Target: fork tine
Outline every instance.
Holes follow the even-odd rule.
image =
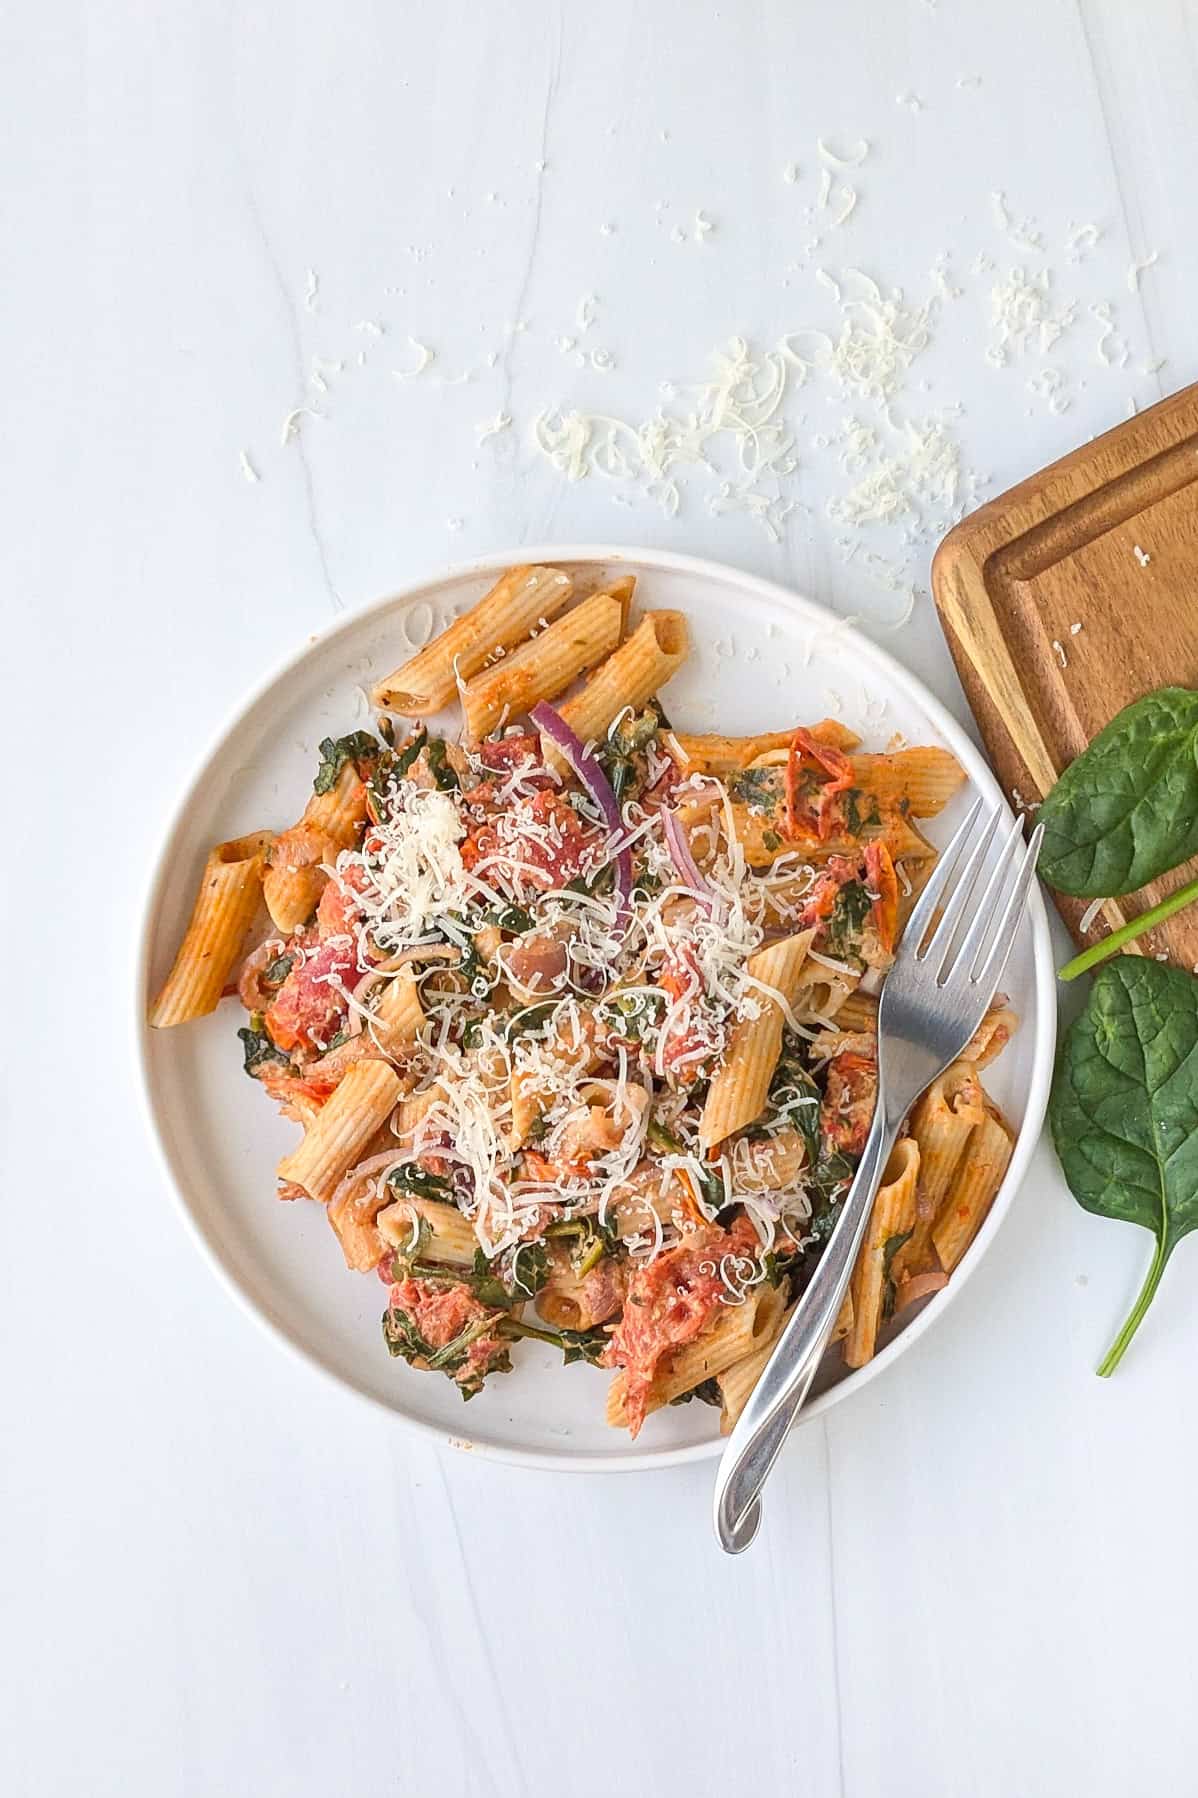
[[[937,979],[941,985],[962,974],[971,979],[975,978],[987,947],[992,942],[996,919],[1007,900],[1013,879],[1010,864],[1017,847],[1022,845],[1022,820],[1017,818],[1010,825],[982,894],[974,909],[967,928],[958,945],[947,944]]]
[[[990,814],[972,847],[964,867],[944,907],[943,913],[922,954],[917,957],[921,960],[935,956],[939,958],[936,976],[938,983],[942,980],[954,942],[974,890],[997,825],[999,814],[997,809]]]
[[[1037,825],[1027,845],[1014,887],[998,923],[994,943],[980,972],[973,975],[975,982],[984,989],[988,987],[987,1003],[1002,977],[1016,938],[1034,876],[1044,827]]]
[[[937,861],[933,871],[912,909],[904,934],[904,942],[909,943],[917,955],[924,936],[947,884],[954,873],[965,846],[971,836],[982,806],[980,796],[975,801]]]

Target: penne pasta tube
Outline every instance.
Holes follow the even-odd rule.
[[[507,570],[483,598],[461,617],[455,620],[418,654],[374,686],[371,699],[377,708],[413,718],[429,717],[443,708],[456,695],[458,684],[478,672],[497,650],[507,650],[522,642],[541,621],[554,618],[564,608],[573,590],[572,577],[558,569],[523,565]]]
[[[753,794],[743,799],[735,796],[735,786],[728,804],[733,829],[751,868],[757,870],[771,867],[781,854],[799,854],[806,863],[819,867],[834,855],[858,859],[863,844],[874,840],[885,844],[894,862],[916,862],[936,855],[934,848],[904,813],[894,808],[876,808],[860,816],[860,828],[856,833],[838,832],[824,839],[804,836],[793,840],[785,835],[784,767],[765,767],[757,771],[765,777]],[[685,827],[697,822],[711,806],[709,801],[701,800],[680,805],[677,814]]]
[[[792,1126],[787,1126],[768,1136],[755,1140],[741,1138],[733,1145],[731,1161],[733,1192],[737,1196],[785,1190],[795,1185],[807,1160],[807,1143],[801,1132]]]
[[[720,1429],[722,1434],[729,1434],[734,1426],[775,1349],[794,1307],[789,1307],[778,1319],[772,1335],[756,1350],[716,1377],[722,1401]],[[847,1290],[828,1341],[828,1348],[844,1340],[851,1328],[853,1315],[851,1295]]]
[[[844,1000],[836,1015],[837,1029],[852,1033],[876,1033],[878,1000],[876,995],[862,991],[858,986]]]
[[[698,1337],[664,1357],[654,1380],[646,1407],[647,1414],[658,1409],[722,1372],[758,1349],[765,1342],[775,1339],[785,1306],[784,1290],[764,1282],[751,1289],[742,1304],[720,1306],[718,1315]],[[606,1418],[611,1427],[626,1427],[625,1380],[622,1371],[615,1376],[608,1391]]]
[[[379,1265],[385,1246],[376,1225],[378,1215],[389,1202],[391,1195],[375,1175],[368,1174],[356,1180],[352,1168],[341,1184],[342,1190],[335,1192],[325,1209],[329,1223],[338,1239],[347,1266],[351,1271],[371,1272]],[[362,1159],[367,1166],[374,1155],[388,1153],[388,1143],[380,1138],[384,1132],[369,1147]]]
[[[595,593],[539,634],[469,680],[461,693],[468,736],[477,739],[484,737],[504,719],[525,717],[539,701],[555,699],[576,677],[608,656],[619,644],[625,607],[624,599],[614,590]],[[627,577],[627,586],[631,589],[634,577]]]
[[[968,1140],[932,1232],[932,1240],[945,1274],[952,1274],[976,1234],[1003,1179],[1012,1152],[1014,1136],[996,1106],[986,1100],[984,1116]]]
[[[971,1060],[979,1069],[986,1066],[995,1059],[1010,1039],[1018,1025],[1018,1015],[1004,1003],[995,1003],[987,1013],[965,1052],[963,1058]]]
[[[402,1048],[415,1040],[425,1020],[417,979],[406,966],[386,982],[369,1021],[363,1023],[378,1047],[387,1055],[393,1056]]]
[[[863,1366],[873,1357],[892,1270],[892,1263],[902,1238],[915,1226],[919,1152],[915,1139],[905,1136],[898,1141],[885,1170],[851,1280],[853,1324],[844,1342],[844,1360],[851,1369]]]
[[[710,1148],[756,1119],[764,1108],[781,1047],[785,1019],[782,1007],[770,991],[756,990],[752,996],[758,1008],[756,1017],[740,1019],[734,1026],[721,1063],[711,1081],[700,1124],[699,1142],[703,1149]],[[800,977],[814,930],[808,929],[758,951],[746,961],[747,972],[764,989],[770,989],[790,1007],[799,988]]]
[[[911,1277],[935,1270],[932,1230],[969,1137],[984,1116],[983,1095],[974,1064],[959,1060],[934,1081],[914,1107],[907,1126],[918,1147],[920,1160],[915,1223],[911,1237],[895,1255],[890,1272],[897,1288]]]
[[[720,1434],[730,1434],[775,1349],[788,1320],[790,1310],[784,1306],[780,1308],[771,1328],[763,1335],[758,1346],[715,1376],[721,1397]]]
[[[328,1202],[348,1169],[360,1158],[363,1149],[390,1115],[402,1090],[399,1078],[389,1065],[375,1058],[354,1063],[311,1124],[298,1148],[279,1163],[278,1177],[301,1188],[318,1202]]]
[[[261,903],[263,872],[274,833],[263,831],[216,845],[209,853],[186,932],[168,976],[149,1011],[149,1022],[153,1028],[168,1028],[214,1011],[240,954],[243,942]]]
[[[536,1296],[536,1308],[545,1322],[558,1329],[588,1330],[608,1320],[621,1309],[626,1291],[626,1265],[607,1255],[581,1277],[573,1265],[568,1251],[561,1244],[553,1244],[550,1250],[548,1278]]]
[[[920,746],[886,754],[862,754],[851,757],[855,786],[884,808],[904,806],[915,818],[930,818],[939,814],[965,780],[964,770],[950,751],[933,746]]]
[[[377,1220],[378,1233],[388,1248],[401,1251],[408,1249],[423,1223],[427,1233],[421,1258],[452,1266],[470,1267],[480,1245],[472,1225],[453,1204],[444,1201],[405,1197],[394,1201],[379,1213]]]
[[[646,612],[634,631],[589,677],[581,689],[559,708],[562,719],[583,743],[603,739],[618,714],[628,707],[641,708],[668,681],[685,659],[690,645],[685,618],[681,612],[664,610]],[[562,771],[566,759],[550,740],[542,736],[542,750],[550,765]]]
[[[784,762],[794,735],[794,726],[787,730],[739,737],[721,735],[672,732],[665,742],[668,748],[676,747],[686,771],[724,776],[741,771],[761,758],[780,753]],[[825,719],[809,727],[809,734],[819,741],[847,753],[859,745],[860,737],[834,719]]]
[[[311,795],[299,824],[282,833],[272,847],[269,865],[263,877],[263,891],[272,920],[279,930],[288,935],[306,923],[315,910],[328,879],[327,869],[342,851],[353,847],[366,816],[366,789],[352,760],[345,762],[329,792]]]

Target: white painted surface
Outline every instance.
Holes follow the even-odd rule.
[[[441,1454],[345,1399],[276,1351],[222,1293],[186,1238],[144,1143],[128,1062],[130,931],[159,828],[197,750],[260,671],[331,615],[420,572],[506,540],[619,536],[731,559],[876,618],[895,603],[840,558],[823,506],[850,483],[814,438],[840,428],[823,386],[794,396],[802,503],[774,547],[751,519],[710,515],[698,483],[673,519],[594,480],[567,484],[528,448],[527,421],[557,399],[647,418],[660,382],[702,379],[711,347],[739,331],[761,345],[832,312],[812,269],[853,264],[923,297],[936,253],[1055,269],[1080,321],[1052,352],[999,371],[987,366],[988,280],[945,307],[897,414],[963,401],[957,434],[992,491],[1195,373],[1198,221],[1194,184],[1198,9],[1182,0],[803,4],[494,6],[155,8],[15,8],[5,34],[4,237],[17,276],[5,282],[5,720],[11,790],[29,796],[8,836],[2,1361],[0,1787],[15,1794],[544,1794],[724,1791],[973,1798],[1191,1790],[1197,1743],[1191,1685],[1194,1256],[1184,1245],[1124,1370],[1107,1386],[1089,1371],[1138,1284],[1146,1243],[1075,1209],[1045,1152],[964,1302],[889,1374],[797,1440],[773,1484],[764,1539],[742,1563],[719,1560],[709,1538],[707,1468],[607,1481],[529,1474]],[[809,255],[820,137],[871,140],[853,219]],[[927,601],[893,647],[961,709]],[[277,439],[315,353],[350,364],[286,452]],[[591,340],[615,353],[615,372],[581,371],[556,348],[586,291],[601,297]],[[397,382],[409,332],[472,383]],[[1004,241],[990,214],[992,189],[1045,234],[1045,257]],[[1095,360],[1104,296],[1131,348],[1122,370]],[[1062,370],[1073,404],[1058,416],[1025,388],[1048,365]],[[1105,233],[1089,261],[1065,261],[1069,230],[1092,219]],[[670,241],[700,207],[717,225],[705,243]],[[520,426],[478,447],[475,426],[503,410]],[[929,548],[887,541],[922,583]],[[1125,269],[1157,248],[1161,259],[1129,294]]]

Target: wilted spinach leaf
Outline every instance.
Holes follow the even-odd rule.
[[[678,1405],[697,1400],[706,1404],[718,1407],[722,1405],[722,1398],[716,1378],[711,1378],[670,1400],[671,1405]]]
[[[244,1057],[243,1069],[246,1074],[257,1078],[265,1067],[275,1065],[290,1068],[291,1064],[288,1056],[279,1050],[265,1030],[263,1014],[256,1012],[251,1015],[250,1027],[239,1028],[237,1034],[243,1045]]]
[[[1037,813],[1045,832],[1038,865],[1041,876],[1061,892],[1080,897],[1106,897],[1130,893],[1190,858],[1198,849],[1198,691],[1167,686],[1122,709],[1067,768]]]
[[[315,794],[323,794],[332,790],[345,764],[350,761],[373,760],[380,755],[380,746],[376,739],[366,731],[357,731],[339,739],[327,738],[319,743],[320,764],[313,785]]]
[[[1156,1245],[1148,1276],[1130,1315],[1097,1372],[1105,1376],[1113,1372],[1149,1306],[1174,1247],[1198,1225],[1198,983],[1188,973],[1146,958],[1125,955],[1104,966],[1095,978],[1088,1004],[1066,1035],[1058,1057],[1049,1111],[1054,1145],[1073,1195],[1084,1208],[1099,1215],[1135,1223],[1153,1233]]]
[[[449,1200],[452,1196],[452,1188],[450,1180],[427,1171],[416,1160],[397,1165],[389,1170],[385,1181],[398,1195],[437,1200]]]

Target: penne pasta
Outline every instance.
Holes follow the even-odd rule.
[[[784,1290],[764,1282],[751,1289],[741,1305],[722,1305],[718,1315],[699,1337],[665,1356],[653,1381],[645,1411],[654,1411],[723,1372],[767,1342],[775,1340],[785,1306]],[[607,1422],[614,1427],[624,1427],[627,1421],[624,1374],[618,1372],[608,1389]]]
[[[700,1124],[699,1141],[705,1151],[755,1120],[763,1110],[780,1051],[785,1016],[775,992],[789,1009],[799,988],[800,976],[814,932],[808,929],[759,951],[747,960],[747,972],[760,987],[754,989],[753,1001],[758,1007],[757,1016],[737,1021],[718,1069],[711,1081]]]
[[[876,995],[862,991],[858,986],[844,1000],[839,1010],[835,1015],[838,1029],[850,1033],[876,1033],[878,1000]]]
[[[980,1069],[990,1064],[1006,1045],[1018,1024],[1018,1015],[1007,1006],[1005,1002],[995,1002],[987,1013],[962,1057],[971,1061]]]
[[[884,843],[895,863],[935,858],[934,848],[906,815],[896,809],[876,810],[862,820],[858,833],[838,832],[825,839],[808,838],[788,839],[785,834],[784,769],[768,767],[756,771],[764,777],[757,792],[749,799],[730,798],[729,807],[735,831],[750,868],[769,868],[781,855],[797,853],[813,866],[821,866],[833,856],[859,856],[862,844],[874,841]],[[679,806],[678,817],[688,827],[709,809],[710,801],[700,801]]]
[[[554,618],[565,607],[573,590],[572,577],[558,569],[523,565],[506,571],[484,597],[415,656],[376,685],[371,698],[379,709],[414,718],[426,718],[441,710],[456,694],[459,680],[467,681],[499,650],[507,650],[522,642],[540,622]]]
[[[384,1244],[390,1249],[402,1251],[409,1247],[417,1234],[427,1234],[420,1258],[452,1266],[471,1267],[479,1247],[478,1239],[471,1224],[454,1205],[445,1201],[405,1197],[389,1203],[377,1216],[377,1230]]]
[[[911,1136],[899,1139],[888,1162],[852,1275],[851,1288],[853,1308],[853,1324],[844,1342],[844,1360],[851,1369],[863,1366],[873,1357],[892,1272],[892,1262],[903,1239],[914,1226],[920,1157],[918,1145]]]
[[[883,807],[901,807],[917,818],[930,818],[938,815],[964,782],[964,770],[950,751],[932,746],[923,746],[885,754],[860,754],[851,757],[855,786]]]
[[[975,1236],[1003,1179],[1012,1152],[1014,1137],[997,1108],[987,1100],[983,1117],[968,1140],[932,1232],[932,1240],[944,1272],[951,1274]]]
[[[391,1113],[402,1088],[395,1071],[383,1061],[370,1059],[354,1063],[309,1127],[299,1147],[279,1163],[278,1178],[303,1189],[313,1200],[328,1202],[347,1170],[359,1159],[366,1146]]]
[[[641,708],[665,685],[687,657],[689,641],[684,615],[677,611],[647,611],[636,628],[589,677],[581,689],[558,709],[563,720],[583,743],[603,739],[618,714],[628,707]],[[563,772],[567,760],[554,745],[543,737],[542,747],[547,763]]]
[[[907,1126],[919,1149],[919,1173],[915,1222],[911,1236],[893,1258],[891,1274],[897,1288],[917,1274],[935,1271],[936,1262],[932,1242],[932,1230],[967,1142],[984,1116],[983,1095],[974,1064],[959,1060],[934,1081],[916,1104]]]
[[[591,1329],[605,1322],[621,1309],[625,1288],[625,1268],[614,1256],[606,1255],[586,1273],[580,1275],[573,1265],[569,1253],[562,1245],[555,1243],[550,1247],[548,1276],[535,1301],[537,1309],[544,1321],[555,1328],[577,1331]]]
[[[403,968],[385,983],[369,1021],[363,1021],[374,1041],[386,1056],[395,1057],[402,1048],[416,1039],[425,1020],[418,982],[409,968]]]
[[[333,865],[341,852],[353,846],[366,815],[366,788],[353,761],[345,762],[329,792],[310,795],[301,822],[281,834],[273,846],[262,884],[268,910],[275,926],[286,934],[299,929],[312,917],[328,880],[327,868]]]
[[[149,1010],[149,1022],[154,1029],[172,1027],[215,1011],[240,954],[247,933],[260,907],[266,856],[274,840],[273,833],[263,831],[216,845],[209,853],[186,932],[168,977]]]
[[[462,691],[462,703],[468,735],[481,739],[507,718],[526,715],[538,701],[555,699],[576,677],[611,653],[619,643],[626,603],[636,582],[632,576],[590,597],[539,634],[469,680]]]
[[[793,727],[783,731],[738,737],[715,734],[695,734],[673,731],[667,739],[667,746],[678,751],[677,757],[687,772],[712,774],[721,777],[741,771],[753,763],[780,751],[783,763],[794,735]],[[861,738],[836,720],[825,719],[809,727],[809,734],[821,742],[847,753],[858,746]]]

